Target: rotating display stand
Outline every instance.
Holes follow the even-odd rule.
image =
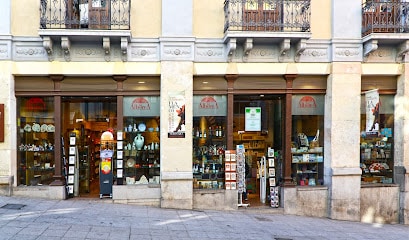
[[[115,143],[113,135],[110,131],[107,131],[102,134],[101,139],[101,144],[100,155],[101,159],[99,168],[100,190],[100,200],[105,196],[112,198],[113,178],[113,160],[115,149]]]

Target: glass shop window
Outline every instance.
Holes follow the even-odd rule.
[[[124,113],[124,178],[126,179],[125,184],[160,184],[160,96],[134,96],[132,97],[124,97],[123,105]]]
[[[193,164],[192,168],[194,181],[193,186],[194,189],[223,189],[224,187],[225,176],[224,171],[224,153],[226,149],[227,97],[224,95],[195,95],[193,98],[193,130],[192,134],[193,140]]]
[[[379,95],[378,91],[374,90],[375,91],[368,91],[361,99],[361,127],[360,150],[360,166],[362,170],[362,175],[361,179],[363,184],[383,183],[384,184],[393,183],[393,171],[394,167],[393,148],[394,110],[394,95]]]
[[[18,143],[17,166],[18,173],[17,180],[18,185],[34,186],[37,185],[47,185],[52,182],[55,168],[54,155],[54,134],[55,130],[53,97],[17,97],[17,139]]]
[[[291,148],[292,160],[292,178],[295,185],[308,186],[324,185],[323,174],[323,143],[324,115],[325,95],[294,95],[292,99],[292,144]]]

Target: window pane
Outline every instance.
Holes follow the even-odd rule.
[[[18,163],[18,185],[46,185],[50,184],[53,178],[55,165],[54,160],[54,134],[55,130],[53,97],[20,97],[17,101],[19,111],[18,114]]]

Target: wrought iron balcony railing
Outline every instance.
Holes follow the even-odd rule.
[[[40,0],[40,29],[92,29],[111,30],[115,29],[126,30],[130,30],[130,4],[131,0]]]
[[[368,0],[363,4],[362,11],[362,36],[368,35],[372,33],[396,33],[409,32],[409,22],[408,18],[409,8],[409,2],[401,2],[398,0],[382,1],[384,0]]]
[[[311,0],[225,0],[224,5],[225,21],[224,32],[229,31],[253,31],[276,32],[310,32],[310,19],[311,13],[310,4]]]

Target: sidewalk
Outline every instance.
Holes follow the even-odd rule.
[[[109,199],[85,199],[51,200],[34,199],[0,196],[0,239],[22,239],[26,240],[33,239],[113,239],[117,240],[126,239],[173,239],[177,240],[198,239],[255,239],[259,240],[270,239],[278,240],[347,239],[369,239],[374,240],[405,239],[409,239],[409,226],[401,225],[378,225],[355,222],[339,221],[320,218],[313,218],[281,214],[280,211],[262,211],[249,208],[235,211],[205,211],[166,209],[153,207],[115,204]]]

